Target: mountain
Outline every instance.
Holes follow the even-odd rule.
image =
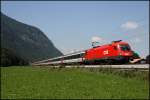
[[[7,16],[2,13],[1,14],[1,48],[4,48],[12,52],[18,56],[19,56],[25,60],[31,62],[37,61],[45,59],[54,57],[63,55],[54,45],[51,40],[49,40],[45,34],[39,29],[33,26],[28,25],[21,22],[15,20]]]

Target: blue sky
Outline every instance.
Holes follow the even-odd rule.
[[[132,49],[138,53],[143,57],[149,54],[149,1],[69,1],[71,2],[65,1],[56,1],[58,2],[50,1],[20,1],[22,2],[16,1],[1,1],[1,11],[5,14],[21,22],[38,27],[43,31],[59,50],[60,50],[65,54],[70,52],[75,51],[91,48],[91,43],[92,39],[97,39],[100,45],[107,43],[109,43],[114,40],[118,40],[122,39],[122,40],[127,42],[131,45]]]

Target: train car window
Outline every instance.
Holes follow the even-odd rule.
[[[75,59],[80,57],[80,54],[76,54],[78,55],[74,55],[69,58],[71,59]]]
[[[72,56],[68,56],[63,59],[65,60],[72,59]]]
[[[71,56],[66,56],[68,57],[64,57],[64,60],[70,59],[68,58]]]
[[[80,58],[80,54],[76,55],[75,59],[76,58]]]
[[[80,57],[83,57],[85,53],[81,53],[83,54],[80,54]]]
[[[73,59],[79,58],[83,55],[79,54],[76,54],[78,55],[73,55],[65,57],[64,56],[64,60]]]
[[[80,57],[83,57],[84,55],[84,53],[82,53],[81,52]]]
[[[61,60],[61,58],[57,58],[57,59],[50,60],[53,61],[57,61]]]

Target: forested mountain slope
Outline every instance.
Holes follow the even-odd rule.
[[[17,21],[1,13],[1,48],[4,48],[12,52],[13,52],[22,58],[30,62],[32,62],[40,60],[54,57],[62,55],[62,54],[53,44],[41,30],[33,26],[28,25]]]

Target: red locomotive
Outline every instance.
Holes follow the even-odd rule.
[[[90,49],[82,51],[69,54],[54,58],[41,61],[33,63],[33,65],[37,65],[52,64],[71,64],[75,63],[86,64],[92,64],[97,63],[95,64],[99,63],[97,64],[104,63],[110,63],[119,62],[124,63],[129,62],[129,61],[132,57],[133,56],[133,52],[130,47],[128,43],[124,42],[123,43],[120,39],[119,41],[114,41],[110,44],[108,44],[100,46],[94,47]]]
[[[84,57],[86,61],[91,62],[89,61],[99,62],[101,61],[112,62],[116,61],[127,62],[129,61],[133,54],[133,53],[128,43],[124,42],[123,43],[120,39],[119,41],[114,41],[110,44],[104,45],[102,46],[98,46],[88,50],[86,50],[86,53]]]

